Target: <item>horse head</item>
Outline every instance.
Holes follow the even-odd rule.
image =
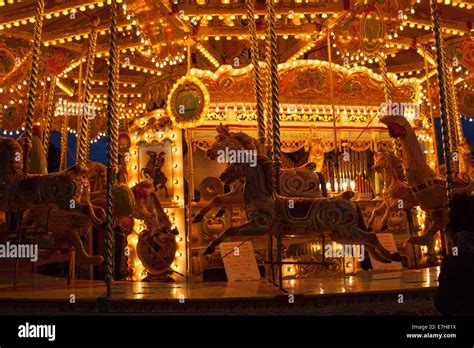
[[[388,176],[389,174],[393,180],[406,180],[405,174],[403,168],[402,161],[393,153],[389,151],[380,151],[376,153],[374,161],[376,161],[372,167],[373,170],[380,173],[387,169]],[[383,180],[387,180],[386,176]]]
[[[386,151],[380,151],[375,154],[374,161],[374,163],[372,167],[372,170],[379,173],[383,171],[384,169],[388,168],[390,159],[389,158],[389,153]]]
[[[257,149],[257,140],[243,132],[231,132],[229,126],[221,124],[216,127],[217,133],[218,133],[213,144],[207,149],[206,154],[207,157],[212,160],[216,159],[219,151],[223,151],[227,148],[235,150],[248,150]]]
[[[394,138],[398,138],[403,137],[407,134],[407,130],[412,127],[411,126],[406,118],[402,116],[397,116],[387,115],[389,116],[384,116],[379,119],[381,123],[385,124],[388,128],[390,136]]]

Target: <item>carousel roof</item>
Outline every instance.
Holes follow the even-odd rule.
[[[189,49],[192,68],[215,73],[223,65],[230,65],[234,69],[243,69],[250,64],[250,42],[246,1],[220,0],[182,0],[178,2],[153,0],[123,0],[121,13],[118,19],[120,58],[120,99],[121,117],[133,118],[150,109],[163,106],[168,90],[179,77],[186,74]],[[332,62],[339,67],[350,68],[365,66],[372,76],[379,73],[378,52],[384,52],[387,68],[393,79],[413,78],[422,82],[426,79],[425,62],[434,89],[437,81],[434,63],[435,51],[429,0],[383,0],[379,1],[343,0],[278,0],[275,5],[278,58],[282,70],[285,64],[305,60],[328,61],[328,32],[331,37]],[[79,81],[86,57],[90,31],[96,24],[98,32],[92,91],[98,114],[105,113],[106,105],[110,17],[110,0],[47,0],[45,6],[41,49],[40,78],[42,86],[53,76],[58,77],[59,97],[77,100]],[[36,0],[0,0],[0,103],[4,112],[13,106],[17,116],[22,114],[25,101],[32,49]],[[438,0],[447,54],[453,63],[456,84],[460,93],[472,92],[472,68],[474,61],[472,33],[473,1]],[[265,60],[266,32],[265,1],[257,0],[255,10],[256,26],[261,60]],[[18,129],[21,125],[21,116],[4,125],[4,128]],[[466,113],[473,112],[472,98],[466,97],[464,109]],[[296,82],[306,84],[317,83],[309,78]],[[37,102],[36,107],[39,116],[44,103]],[[39,89],[38,100],[43,95]]]

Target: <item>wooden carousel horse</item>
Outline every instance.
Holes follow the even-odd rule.
[[[59,214],[62,218],[62,226],[67,222],[69,227],[64,232],[64,239],[68,239],[77,250],[79,257],[83,256],[86,262],[96,264],[101,261],[101,256],[91,256],[80,253],[85,250],[81,240],[81,227],[89,223],[102,224],[105,220],[105,211],[91,202],[90,195],[90,185],[85,176],[86,168],[80,164],[59,173],[39,175],[32,174],[24,175],[22,171],[22,150],[18,142],[12,139],[0,137],[0,186],[0,210],[8,213],[17,212],[24,212],[24,221],[41,220],[47,220],[46,225],[49,225],[49,214]]]
[[[158,230],[165,233],[176,234],[176,231],[171,228],[172,225],[160,202],[156,192],[155,187],[150,181],[145,180],[141,182],[129,189],[125,183],[118,183],[114,185],[112,189],[113,201],[113,213],[114,217],[132,217],[137,219],[149,221],[152,225],[154,231]],[[91,192],[92,202],[98,206],[105,207],[105,202],[106,170],[106,166],[97,162],[85,161],[88,168],[86,175],[95,185],[93,186],[98,189]]]
[[[399,261],[401,256],[397,253],[393,254],[383,247],[375,234],[362,230],[364,224],[360,208],[350,199],[354,196],[353,192],[347,191],[334,198],[291,198],[278,195],[275,191],[275,171],[273,162],[262,156],[258,156],[257,165],[253,168],[249,164],[239,163],[231,164],[221,175],[220,179],[227,184],[245,177],[244,199],[248,222],[242,225],[229,228],[209,244],[204,254],[214,253],[216,247],[227,238],[238,235],[253,236],[258,236],[266,234],[277,236],[284,234],[307,236],[315,234],[331,233],[333,241],[344,244],[364,244],[372,256],[382,262]]]
[[[425,224],[425,227],[420,236],[411,236],[408,242],[419,245],[427,245],[432,251],[434,237],[437,231],[445,234],[447,223],[447,200],[446,179],[438,176],[428,165],[414,130],[406,118],[402,116],[383,116],[379,120],[387,126],[391,137],[399,139],[402,148],[403,166],[405,170],[407,178],[407,182],[411,189],[422,210],[425,211],[428,217],[429,224]],[[471,180],[468,175],[458,175],[453,182],[453,192],[470,192],[474,188]]]
[[[158,192],[158,188],[164,189],[166,197],[169,197],[168,190],[167,192],[166,184],[168,180],[164,173],[162,172],[161,168],[163,167],[165,160],[164,158],[165,152],[158,153],[154,151],[147,151],[147,154],[150,158],[145,167],[141,171],[142,175],[144,174],[145,178],[149,179],[153,179],[153,185]]]
[[[280,171],[280,178],[286,178],[290,179],[293,176],[284,174],[288,171],[300,177],[300,178],[291,180],[291,182],[279,182],[280,189],[283,190],[280,194],[290,197],[316,197],[327,196],[326,187],[324,177],[321,173],[316,172],[316,164],[310,162],[305,165],[296,168],[284,169]],[[206,152],[206,156],[212,160],[216,159],[220,151],[225,151],[226,149],[239,150],[256,150],[258,155],[266,155],[260,152],[260,147],[256,139],[243,132],[231,132],[229,127],[221,123],[216,128],[218,134],[215,138],[215,141]]]
[[[391,212],[397,212],[401,210],[409,209],[418,204],[410,188],[406,182],[401,161],[392,152],[386,151],[382,151],[375,154],[375,162],[372,168],[375,172],[381,173],[384,181],[384,187],[382,193],[383,202],[374,209],[368,222],[368,227],[372,227],[377,216],[383,213],[380,226],[386,225]]]
[[[302,166],[294,168],[283,170],[280,176],[279,185],[279,189],[283,196],[293,197],[297,197],[295,192],[314,192],[314,194],[308,194],[307,197],[322,197],[318,193],[319,189],[316,189],[319,184],[319,180],[316,182],[309,177],[313,174],[315,163],[310,162]],[[216,196],[204,207],[200,211],[193,219],[193,223],[201,222],[209,211],[216,207],[222,207],[214,216],[216,218],[223,216],[225,212],[224,207],[228,207],[230,205],[242,204],[244,200],[243,191],[243,181],[236,181],[231,184],[231,189],[228,193]]]
[[[282,196],[293,197],[307,197],[312,198],[323,197],[327,197],[327,192],[324,177],[321,173],[315,171],[317,166],[313,161],[299,167],[286,169],[281,170],[279,177],[279,191]],[[218,134],[215,141],[206,152],[206,156],[213,160],[217,158],[219,151],[225,151],[226,148],[234,150],[244,150],[257,151],[257,155],[262,155],[259,151],[259,145],[256,139],[242,132],[231,132],[228,126],[221,124],[216,127]],[[229,193],[214,197],[212,201],[197,214],[193,221],[195,223],[202,221],[205,215],[214,207],[223,207],[229,204],[243,202],[243,192],[242,187],[235,186]],[[215,217],[224,215],[224,209],[220,209]]]

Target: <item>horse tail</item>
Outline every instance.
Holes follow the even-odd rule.
[[[321,189],[323,197],[328,197],[328,193],[327,191],[325,179],[323,174],[319,172],[316,172],[317,175],[321,186]]]

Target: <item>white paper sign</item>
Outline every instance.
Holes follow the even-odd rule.
[[[242,244],[239,242],[229,242],[220,244],[220,249],[228,281],[228,282],[245,281],[260,280],[260,275],[252,243],[248,241]]]
[[[388,250],[393,253],[398,252],[398,251],[394,237],[392,233],[377,233],[376,235],[381,244]],[[372,255],[371,262],[374,270],[403,270],[402,262],[396,262],[392,261],[391,263],[384,263],[374,259]]]

